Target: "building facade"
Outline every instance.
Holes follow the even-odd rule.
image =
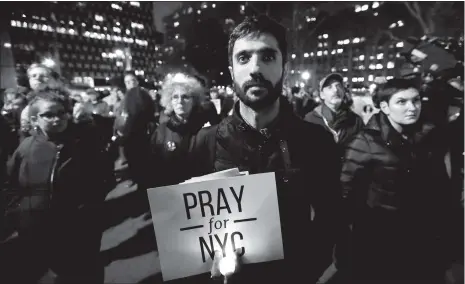
[[[9,33],[11,40],[11,47],[16,67],[27,66],[34,62],[42,62],[49,65],[69,79],[77,83],[86,83],[92,86],[97,85],[105,85],[109,78],[121,75],[124,70],[134,70],[137,74],[149,79],[155,78],[161,59],[155,51],[163,42],[163,35],[156,30],[153,23],[151,2],[134,2],[32,2],[27,5],[14,4],[10,7],[11,13]]]

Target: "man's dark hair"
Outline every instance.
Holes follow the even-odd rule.
[[[237,26],[234,29],[230,36],[228,46],[228,57],[230,66],[232,66],[232,56],[234,45],[237,40],[245,37],[250,35],[255,36],[262,34],[267,33],[275,37],[278,43],[279,48],[282,54],[283,62],[283,67],[287,60],[287,50],[286,31],[284,27],[267,16],[262,15],[258,17],[248,17],[242,22]]]
[[[372,98],[375,107],[380,109],[380,103],[384,101],[388,103],[393,95],[400,91],[410,89],[414,89],[418,90],[419,88],[417,81],[412,79],[395,78],[389,80],[382,84],[378,85]]]

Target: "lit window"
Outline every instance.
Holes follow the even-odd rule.
[[[201,11],[199,10],[197,10],[197,14],[201,14]]]
[[[174,27],[178,27],[179,26],[179,22],[174,22]]]
[[[69,25],[74,25],[74,22],[73,21],[69,21]]]
[[[178,39],[179,37],[179,35],[177,33],[175,36],[175,39]]]
[[[347,82],[348,80],[347,76],[346,78],[345,76],[343,79],[343,82]]]
[[[359,70],[365,70],[365,66],[363,65],[359,65]]]
[[[393,69],[395,65],[394,62],[388,62],[387,65],[388,70],[389,69]]]
[[[361,6],[360,5],[356,5],[355,12],[357,13],[361,11]]]
[[[7,43],[9,42],[5,43],[4,42],[4,47],[7,48],[11,48],[11,43]]]
[[[104,58],[108,57],[107,56],[107,55],[104,51],[102,54],[103,59]]]
[[[74,29],[69,29],[68,33],[69,31],[69,34],[73,35],[75,33]]]
[[[115,9],[116,10],[122,10],[122,7],[117,4],[113,3],[112,5],[111,3],[111,8]]]
[[[243,5],[240,6],[241,11],[245,11],[245,6]]]
[[[388,27],[391,29],[396,27],[398,25],[395,23],[392,24]]]
[[[324,55],[328,55],[328,51],[326,49],[324,52]]]
[[[312,58],[314,56],[314,52],[311,52],[310,55]]]
[[[331,53],[333,55],[337,54],[336,53],[336,50],[332,50]]]
[[[320,42],[319,41],[318,46],[319,48],[323,47],[322,43]]]
[[[404,26],[404,24],[400,19],[397,23],[398,26],[400,27]]]
[[[369,67],[370,70],[375,70],[376,68],[377,67],[373,64],[370,64]]]
[[[383,69],[383,65],[378,63],[376,66],[376,69],[381,70],[379,69]]]
[[[304,53],[304,57],[307,58],[309,57],[309,53]]]
[[[352,80],[352,82],[357,82],[357,78],[355,77],[353,77]]]
[[[400,56],[400,54],[398,52],[396,55],[396,58],[399,58]]]
[[[103,21],[103,16],[99,15],[95,15],[95,20],[101,22]]]
[[[334,67],[332,67],[331,70],[331,72],[336,72],[336,68]]]
[[[342,53],[343,51],[343,49],[339,49],[338,48],[337,53]]]
[[[87,25],[84,23],[81,24],[83,28],[84,27]]]
[[[354,56],[353,61],[358,61],[358,59],[359,58],[355,57]]]
[[[328,34],[323,34],[323,38],[326,39],[328,38]]]
[[[204,9],[208,8],[208,6],[205,2],[204,4],[203,2],[202,7]]]
[[[212,8],[216,8],[216,4],[212,4]]]
[[[293,70],[291,70],[291,74],[294,74],[296,72]]]
[[[327,47],[328,45],[328,43],[326,41],[324,44],[324,47]]]
[[[377,53],[377,59],[379,60],[383,59],[384,55],[383,53],[379,53],[378,55]]]
[[[358,38],[354,38],[353,41],[353,43],[359,43],[360,41],[360,39]]]
[[[364,60],[364,55],[360,55],[359,58],[360,61]]]
[[[374,77],[373,75],[369,75],[368,77],[368,81],[373,81]]]
[[[15,27],[16,25],[16,21],[12,20],[11,22],[11,26]]]
[[[347,72],[348,70],[348,68],[343,68],[342,70],[343,72]]]
[[[374,60],[375,58],[375,56],[370,56],[370,60]]]
[[[296,54],[292,54],[291,58],[292,56],[292,59],[294,59],[296,58]]]
[[[130,4],[131,6],[140,7],[140,3],[136,1],[131,1]]]
[[[130,30],[126,29],[126,34],[129,35],[130,35]]]
[[[393,79],[395,77],[391,76],[387,76],[386,79],[389,80]]]
[[[350,41],[351,40],[347,39],[345,40],[344,41],[345,46],[346,45],[350,43]]]
[[[363,77],[359,77],[358,80],[358,82],[364,82],[364,78]]]
[[[117,27],[113,27],[113,31],[119,33],[121,33],[121,29]]]
[[[307,16],[306,19],[307,22],[310,22],[311,20],[311,18]]]
[[[318,51],[317,54],[317,56],[321,56],[322,55],[322,51]]]
[[[361,9],[363,11],[364,11],[368,10],[369,6],[366,4],[362,6]]]
[[[378,12],[376,12],[375,11],[374,16],[378,16]]]
[[[401,48],[405,45],[404,44],[403,42],[398,42],[396,45],[396,47]]]
[[[379,6],[379,2],[373,2],[372,7],[374,9],[378,8]]]

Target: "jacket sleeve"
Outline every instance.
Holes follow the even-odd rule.
[[[217,125],[210,127],[201,129],[197,134],[192,137],[190,142],[189,149],[189,156],[188,158],[189,164],[193,166],[191,172],[193,177],[200,176],[211,173],[213,170],[214,155],[216,146],[216,132],[219,126]]]
[[[339,182],[339,178],[341,166],[339,151],[337,145],[329,133],[318,127],[318,130],[322,133],[316,133],[320,138],[316,157],[311,158],[318,161],[316,172],[308,174],[310,176],[318,175],[315,178],[316,182],[311,183],[312,188],[308,190],[313,193],[310,199],[313,218],[312,224],[315,238],[311,245],[311,262],[313,267],[310,281],[316,281],[320,277],[331,262],[333,258],[333,249],[338,237],[341,233],[343,224],[341,213],[342,198],[341,197],[341,187]]]
[[[340,179],[342,187],[342,195],[344,200],[346,212],[349,216],[353,213],[354,207],[360,198],[355,196],[362,194],[364,189],[365,189],[368,182],[368,178],[367,176],[369,164],[371,157],[370,145],[369,142],[363,133],[359,133],[350,144],[346,147],[344,157]]]

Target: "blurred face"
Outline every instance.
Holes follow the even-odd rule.
[[[257,35],[250,35],[239,39],[235,42],[232,53],[232,68],[231,73],[237,95],[244,104],[257,111],[265,108],[273,104],[281,95],[284,69],[283,66],[283,58],[275,37],[266,33]]]
[[[59,103],[41,100],[37,102],[36,106],[38,110],[37,116],[33,118],[33,123],[45,133],[48,134],[54,134],[63,132],[67,127],[68,123],[69,115],[65,110],[64,106]]]
[[[412,88],[412,89],[403,90],[396,93],[390,98],[389,102],[381,102],[380,105],[381,110],[389,117],[391,121],[400,125],[410,125],[415,123],[418,121],[421,111],[421,99],[418,90]]]
[[[124,82],[127,90],[137,87],[139,85],[136,77],[132,75],[126,75],[124,78]]]
[[[184,118],[188,117],[192,110],[194,106],[194,101],[193,94],[189,93],[185,88],[182,88],[178,87],[180,88],[175,88],[171,98],[171,102],[174,113],[180,117]]]
[[[342,85],[339,81],[335,80],[332,80],[327,86],[323,88],[320,95],[325,104],[337,108],[341,105],[344,94],[344,90]]]
[[[36,67],[29,71],[28,75],[29,79],[29,82],[31,89],[36,90],[42,85],[50,81],[51,77],[50,71],[44,68],[40,67]]]

